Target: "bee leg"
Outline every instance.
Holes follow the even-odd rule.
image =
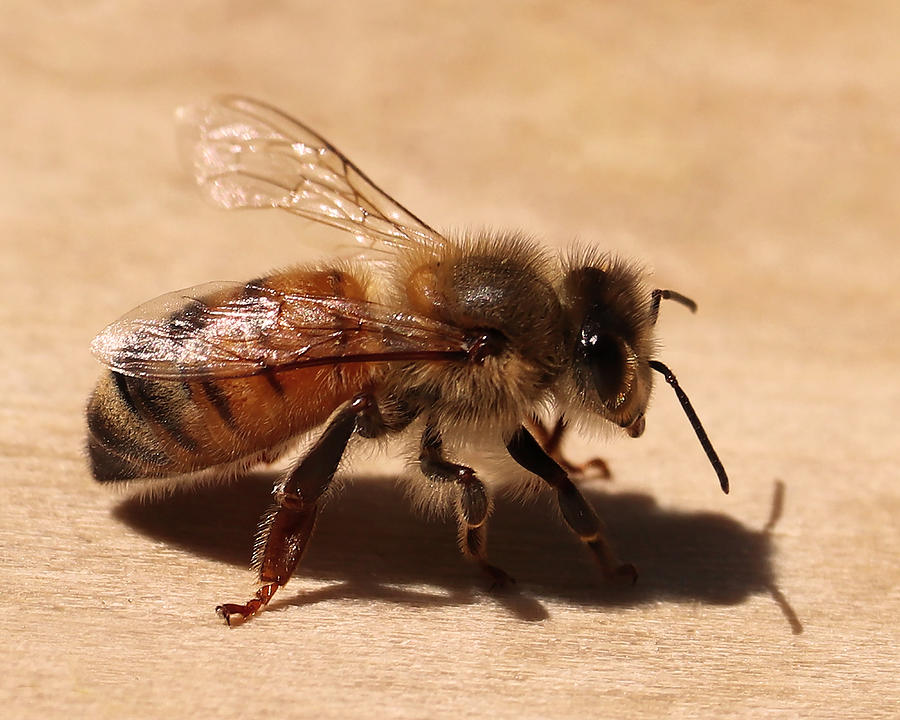
[[[304,551],[314,528],[318,507],[318,500],[331,483],[347,444],[356,426],[357,418],[373,406],[374,401],[369,395],[359,395],[336,415],[318,440],[284,480],[277,484],[274,493],[275,504],[261,522],[258,535],[260,540],[255,553],[255,561],[258,565],[260,587],[253,598],[244,604],[224,604],[216,608],[218,614],[230,625],[233,618],[245,619],[257,613],[266,605],[277,590],[288,582]]]
[[[366,410],[357,416],[356,433],[362,437],[369,439],[379,438],[385,435],[402,431],[412,423],[418,415],[418,410],[403,399],[390,395],[383,399],[385,414],[376,402],[372,402]]]
[[[551,429],[539,418],[534,416],[527,423],[527,427],[547,454],[551,456],[569,475],[574,475],[582,478],[607,479],[611,478],[611,472],[607,463],[601,457],[593,458],[581,464],[575,464],[569,461],[563,454],[560,448],[562,438],[568,428],[568,423],[562,414]]]
[[[492,581],[492,588],[516,583],[514,579],[500,568],[489,562],[486,549],[486,522],[491,510],[491,502],[483,483],[477,476],[472,468],[451,462],[444,457],[441,437],[439,432],[434,426],[429,424],[424,431],[419,458],[420,466],[424,475],[433,482],[458,484],[461,492],[458,507],[460,534],[460,547],[465,555],[476,562]]]
[[[471,527],[461,512],[459,517],[460,535],[460,546],[465,556],[477,562],[480,568],[487,576],[491,582],[490,589],[492,590],[505,588],[516,583],[515,579],[501,568],[489,562],[486,550],[486,526]]]
[[[604,576],[608,578],[626,578],[635,583],[638,575],[636,568],[630,563],[621,564],[604,536],[604,530],[602,522],[567,475],[566,471],[545,451],[525,427],[521,427],[508,443],[507,448],[513,459],[526,469],[540,477],[556,490],[559,506],[563,516],[569,526],[591,550],[599,562]]]

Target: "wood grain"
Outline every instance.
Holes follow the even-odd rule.
[[[896,3],[501,3],[407,7],[401,2],[241,6],[209,1],[166,11],[134,3],[10,4],[0,31],[3,120],[0,172],[0,366],[0,587],[3,591],[0,698],[14,717],[461,717],[896,717],[900,712],[898,417],[900,165],[900,14]],[[660,357],[678,373],[731,474],[733,491],[724,497],[671,392],[659,386],[643,438],[573,439],[567,450],[577,458],[601,452],[615,479],[584,484],[622,556],[642,570],[634,589],[607,587],[547,501],[498,501],[490,538],[493,559],[519,579],[515,593],[491,595],[457,553],[452,526],[417,516],[394,480],[401,462],[362,455],[345,472],[353,480],[328,506],[303,570],[262,617],[230,631],[212,613],[217,602],[243,599],[253,579],[246,568],[255,520],[265,506],[272,472],[141,501],[94,486],[83,459],[83,403],[99,370],[86,350],[93,334],[128,308],[163,292],[214,279],[246,279],[330,248],[339,236],[278,213],[223,214],[204,205],[178,165],[171,140],[173,107],[222,90],[256,95],[292,112],[325,134],[389,192],[437,227],[520,227],[554,244],[597,243],[655,269],[655,281],[699,300],[696,317],[671,304],[662,309]],[[781,481],[781,518],[768,525]]]

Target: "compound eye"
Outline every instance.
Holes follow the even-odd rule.
[[[581,338],[581,349],[591,373],[595,388],[602,402],[614,411],[626,402],[634,377],[634,354],[628,346],[620,337],[608,332],[594,332],[584,327]]]

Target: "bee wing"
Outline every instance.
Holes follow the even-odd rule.
[[[446,242],[442,236],[381,190],[360,170],[325,139],[301,123],[269,105],[240,96],[220,96],[198,105],[180,108],[176,114],[183,153],[198,183],[212,202],[224,208],[281,208],[304,217],[351,232],[360,243],[371,249],[388,250],[398,247],[439,247]]]
[[[128,375],[165,380],[193,380],[245,377],[271,371],[321,365],[399,361],[465,359],[469,347],[461,329],[373,302],[337,297],[283,293],[266,287],[236,283],[209,283],[164,295],[142,305],[110,325],[93,340],[91,348],[95,356],[110,369]]]

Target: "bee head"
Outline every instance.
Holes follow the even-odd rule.
[[[716,473],[723,491],[728,493],[729,481],[726,472],[687,396],[670,369],[657,359],[650,359],[654,349],[653,332],[661,299],[672,299],[695,312],[696,303],[675,291],[658,289],[648,293],[636,269],[626,264],[603,257],[573,267],[566,273],[561,295],[569,318],[571,357],[575,389],[583,408],[598,414],[623,428],[633,437],[641,436],[645,427],[644,417],[652,387],[652,372],[660,373],[672,388]]]
[[[572,361],[578,394],[586,407],[625,429],[633,437],[639,436],[644,430],[644,415],[652,386],[649,358],[652,347],[652,326],[649,297],[636,270],[625,264],[605,261],[570,270],[566,275],[563,294],[570,314]]]

